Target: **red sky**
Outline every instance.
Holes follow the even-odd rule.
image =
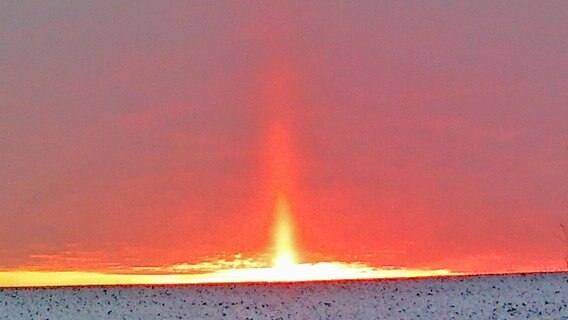
[[[369,1],[347,2],[197,2],[186,4],[145,1],[133,3],[54,1],[40,3],[4,1],[0,8],[0,269],[75,270],[105,270],[114,266],[149,266],[196,262],[238,254],[253,256],[266,251],[271,239],[272,212],[278,189],[285,189],[296,224],[304,261],[333,260],[418,268],[445,268],[457,271],[490,272],[562,268],[568,244],[561,242],[560,222],[568,223],[568,28],[568,4],[564,1],[531,2],[527,1],[410,3]]]

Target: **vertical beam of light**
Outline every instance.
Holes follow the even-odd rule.
[[[274,238],[273,240],[275,248],[275,254],[273,262],[274,267],[279,268],[285,268],[293,266],[297,263],[297,257],[294,240],[294,229],[290,209],[284,195],[279,195],[276,202],[275,211],[275,223]]]
[[[285,63],[281,63],[263,80],[265,88],[265,92],[268,112],[268,126],[267,130],[268,154],[267,160],[270,167],[269,169],[273,196],[283,194],[289,198],[294,191],[294,181],[296,177],[295,154],[294,145],[291,133],[294,113],[294,102],[293,77],[289,67]]]
[[[276,197],[274,212],[272,239],[273,247],[273,266],[279,268],[289,267],[298,263],[297,251],[295,246],[293,217],[289,202],[295,190],[295,156],[291,132],[291,125],[293,120],[294,100],[295,94],[293,88],[293,75],[289,66],[284,61],[279,61],[264,80],[266,99],[268,110],[268,128],[267,132],[268,148],[268,155],[267,159],[269,164],[271,195]]]

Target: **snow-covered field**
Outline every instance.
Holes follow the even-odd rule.
[[[568,273],[541,273],[543,274],[393,280],[340,281],[315,283],[188,285],[178,286],[115,286],[40,288],[0,288],[0,319],[240,319],[568,319]]]

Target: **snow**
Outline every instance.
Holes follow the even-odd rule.
[[[568,273],[540,273],[536,274],[409,279],[403,280],[368,280],[301,283],[186,285],[154,286],[107,286],[40,288],[0,288],[0,319],[248,319],[448,319],[568,319]]]

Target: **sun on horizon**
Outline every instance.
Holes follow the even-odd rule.
[[[274,222],[272,234],[272,253],[271,266],[263,266],[262,263],[251,261],[244,263],[245,267],[234,267],[222,268],[213,272],[193,273],[194,270],[199,270],[200,264],[184,264],[160,267],[131,268],[130,273],[124,269],[120,273],[100,272],[65,271],[38,271],[20,270],[0,272],[0,287],[51,286],[86,285],[119,285],[142,284],[183,284],[216,283],[263,282],[282,282],[369,279],[419,277],[455,275],[460,274],[446,270],[430,270],[399,268],[390,267],[378,268],[359,262],[326,261],[309,263],[300,263],[299,258],[300,254],[296,246],[293,217],[287,198],[282,193],[277,197],[274,209]],[[237,256],[242,261],[248,261]]]

